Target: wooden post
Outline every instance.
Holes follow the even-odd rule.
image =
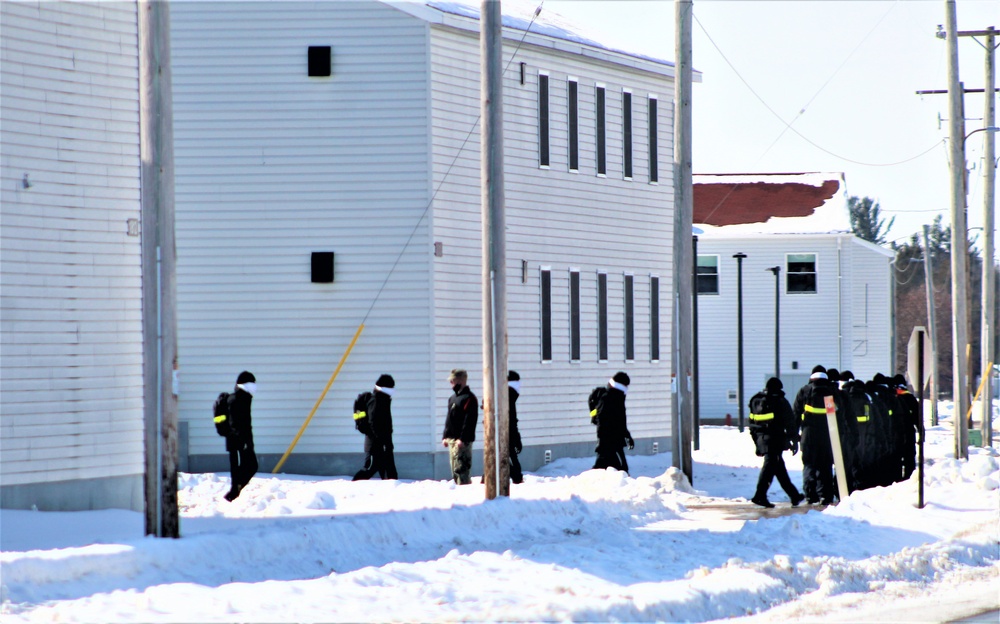
[[[930,348],[932,353],[930,393],[931,407],[931,426],[937,426],[938,422],[937,401],[939,385],[937,355],[936,320],[936,313],[933,289],[933,273],[932,260],[929,239],[929,226],[924,224],[923,229],[925,253],[924,263],[925,268],[926,293],[928,312],[927,317],[928,323],[927,327],[929,335]],[[921,379],[921,390],[924,381]]]
[[[507,374],[506,276],[503,159],[502,57],[501,0],[482,0],[480,13],[481,91],[481,109],[482,263],[483,319],[482,323],[484,402],[484,478],[487,500],[509,495],[510,485]]]
[[[833,396],[826,396],[824,399],[831,445],[833,452],[837,482],[841,500],[849,495],[847,480],[846,464],[845,463],[839,435],[839,429],[836,416],[836,405]]]
[[[982,447],[986,448],[992,446],[993,391],[992,366],[996,361],[995,346],[996,342],[995,305],[995,288],[994,239],[995,209],[996,161],[995,145],[996,139],[996,99],[993,95],[995,90],[996,78],[995,62],[997,30],[991,26],[985,37],[986,60],[985,75],[985,95],[984,127],[995,129],[984,132],[984,157],[983,252],[981,295],[981,374],[985,384],[981,404],[981,417]]]
[[[154,0],[139,0],[138,10],[142,247],[144,366],[144,391],[146,469],[145,474],[145,532],[161,537],[179,537],[179,516],[177,498],[178,451],[176,377],[177,373],[176,308],[176,262],[174,228],[174,193],[171,78],[169,35],[169,4]]]

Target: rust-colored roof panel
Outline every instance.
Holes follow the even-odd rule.
[[[715,226],[762,223],[773,217],[807,217],[813,215],[815,210],[833,197],[840,189],[840,180],[826,180],[819,186],[793,182],[771,183],[766,182],[698,183],[693,184],[693,222]]]

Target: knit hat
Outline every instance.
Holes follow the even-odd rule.
[[[391,375],[385,374],[381,374],[377,381],[375,385],[381,388],[394,388],[394,380]]]
[[[611,380],[614,382],[619,383],[625,386],[630,386],[630,377],[624,372],[620,371],[615,373]]]
[[[509,370],[508,373],[507,380],[510,381],[516,381],[520,380],[520,376],[517,372],[513,370]]]
[[[838,370],[834,368],[829,368],[831,369],[827,369],[827,375],[829,380],[835,382],[841,380],[841,374]]]
[[[244,371],[239,374],[235,384],[239,385],[247,383],[255,383],[255,378],[253,374],[248,371]]]
[[[876,373],[872,379],[873,383],[880,385],[887,385],[888,381],[886,377],[881,373]]]
[[[854,374],[850,370],[846,370],[840,373],[840,377],[841,381],[847,382],[855,379]]]
[[[770,392],[774,392],[779,391],[783,389],[783,385],[779,378],[772,377],[767,380],[766,385],[766,390]]]
[[[827,371],[826,368],[821,365],[815,365],[812,370],[811,373],[824,373],[824,375]]]
[[[810,376],[810,380],[824,379],[828,379],[827,373],[825,368],[821,365],[817,365],[813,367],[812,372]]]
[[[905,388],[907,384],[905,378],[902,374],[896,374],[892,379],[893,383],[898,387]]]

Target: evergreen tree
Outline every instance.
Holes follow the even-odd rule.
[[[886,223],[881,214],[881,209],[878,203],[870,197],[861,198],[854,196],[849,196],[848,201],[852,230],[855,235],[864,240],[881,245],[886,243],[886,235],[895,221],[895,216]]]

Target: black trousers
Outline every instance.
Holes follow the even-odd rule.
[[[258,470],[258,461],[255,454],[253,441],[243,444],[232,445],[229,451],[231,478],[231,492],[237,495],[241,489],[247,485]]]
[[[523,482],[523,478],[522,469],[517,454],[513,448],[509,448],[509,455],[510,467],[509,472],[512,483],[519,484]]]
[[[768,490],[774,478],[777,477],[780,486],[793,501],[800,496],[798,491],[790,478],[781,452],[770,451],[765,454],[762,466],[760,471],[754,499],[766,499]]]
[[[614,446],[604,443],[600,443],[596,449],[597,458],[593,469],[605,469],[611,467],[623,471],[628,472],[628,466],[623,446]]]
[[[383,479],[397,479],[398,475],[394,461],[393,446],[391,442],[374,442],[366,435],[364,447],[366,455],[363,467],[354,476],[352,480],[368,480],[377,473]]]

